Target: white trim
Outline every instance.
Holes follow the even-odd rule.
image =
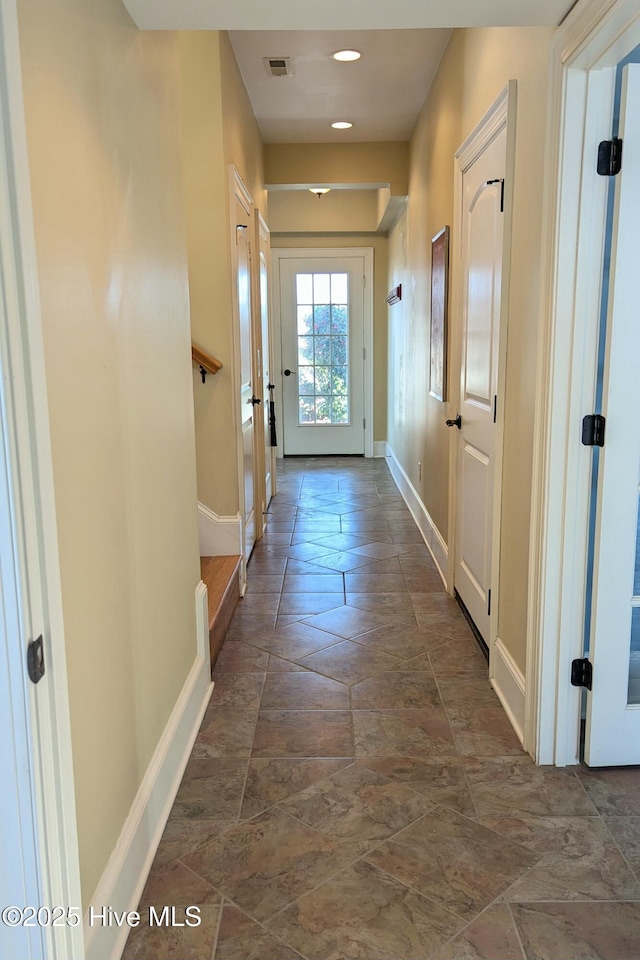
[[[451,419],[458,415],[460,404],[460,373],[462,358],[462,331],[460,326],[463,276],[462,263],[463,178],[465,173],[505,128],[506,135],[503,244],[501,274],[500,324],[498,352],[497,395],[498,399],[495,440],[492,515],[491,576],[492,603],[494,614],[489,620],[490,634],[488,641],[490,656],[498,635],[503,469],[504,437],[504,404],[509,316],[509,295],[511,256],[513,196],[517,103],[517,82],[511,79],[487,112],[455,154],[454,165],[454,242],[452,252],[452,275],[459,278],[452,291],[451,371],[451,387],[448,408]],[[449,592],[453,595],[455,587],[458,471],[458,432],[452,429],[449,448],[449,508],[448,517],[450,550],[448,555],[447,578]]]
[[[541,289],[531,528],[529,611],[527,637],[527,690],[525,746],[538,763],[572,764],[578,759],[580,720],[580,694],[569,682],[570,660],[582,656],[591,452],[580,445],[580,418],[593,409],[607,184],[595,175],[595,149],[598,141],[611,136],[612,96],[612,67],[640,42],[640,13],[636,0],[585,0],[576,5],[559,30],[552,47],[548,129],[543,207],[543,246],[541,256]]]
[[[128,815],[117,843],[90,903],[97,910],[108,905],[118,912],[136,909],[179,786],[213,688],[208,663],[200,654],[195,660],[161,737]],[[89,926],[89,913],[84,918],[86,960],[119,960],[130,928],[96,924]]]
[[[448,556],[448,546],[411,481],[398,460],[391,446],[387,442],[387,460],[390,471],[423,537],[446,589],[447,585],[446,576]]]
[[[16,524],[13,534],[20,574],[24,633],[13,639],[20,643],[22,655],[27,640],[44,635],[46,673],[38,685],[27,684],[33,768],[32,803],[37,822],[42,903],[78,907],[81,902],[77,832],[64,633],[48,407],[28,157],[24,119],[18,24],[15,0],[0,0],[0,109],[3,140],[0,183],[0,222],[4,294],[8,315],[2,338],[2,361],[9,446],[7,450]],[[85,955],[81,927],[47,927],[43,933],[48,960],[79,960]]]
[[[526,689],[525,678],[499,637],[496,637],[492,649],[490,681],[515,732],[522,744],[524,740],[525,701]]]
[[[279,388],[276,392],[276,419],[280,426],[277,453],[278,458],[283,458],[283,414],[282,405],[283,385],[282,376],[280,272],[280,261],[284,259],[337,259],[349,257],[363,257],[365,273],[363,343],[365,351],[364,370],[364,454],[366,458],[375,457],[373,435],[374,428],[373,409],[374,386],[373,381],[373,313],[373,303],[375,278],[374,269],[374,247],[350,247],[328,248],[293,247],[291,248],[272,248],[271,256],[276,268],[273,272],[272,284],[274,355],[274,377],[279,369]]]
[[[196,637],[197,653],[204,659],[210,673],[209,619],[208,602],[208,589],[205,583],[201,580],[197,586],[195,594],[196,614]]]
[[[387,446],[388,446],[386,441],[373,441],[373,458],[383,458],[387,456]]]
[[[243,551],[242,540],[242,521],[239,513],[232,516],[220,516],[198,501],[198,521],[200,552],[200,556],[241,556]]]

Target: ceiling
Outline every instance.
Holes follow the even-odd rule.
[[[137,25],[142,29],[288,30],[442,28],[484,26],[538,26],[559,24],[575,0],[445,0],[345,0],[230,0],[123,0]]]
[[[322,142],[405,141],[409,138],[450,35],[449,29],[404,31],[239,31],[230,33],[231,42],[265,143]],[[291,77],[268,76],[263,63],[263,57],[291,57],[293,72]],[[355,48],[363,53],[362,60],[350,63],[336,62],[330,53],[343,48]],[[331,121],[348,120],[354,124],[353,129],[337,131],[331,128]]]

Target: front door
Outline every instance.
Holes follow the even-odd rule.
[[[334,259],[282,259],[280,263],[283,408],[284,408],[284,455],[364,454],[364,259],[361,255]]]
[[[456,516],[455,588],[486,643],[490,643],[491,565],[495,455],[495,424],[497,407],[498,354],[501,300],[503,243],[503,199],[506,162],[506,127],[500,131],[463,174],[462,245],[462,332],[460,406]]]
[[[638,254],[640,222],[640,64],[630,64],[623,70],[619,136],[623,141],[622,170],[610,184],[615,193],[611,239],[608,310],[602,408],[606,424],[604,448],[599,452],[599,472],[592,603],[590,660],[593,668],[592,690],[587,695],[585,761],[592,766],[640,764],[640,432],[638,371],[640,367],[640,326],[638,306]]]

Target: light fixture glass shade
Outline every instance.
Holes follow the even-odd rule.
[[[359,60],[362,55],[360,51],[349,49],[341,50],[335,52],[331,55],[333,59],[343,62],[351,62]]]
[[[322,188],[318,187],[316,188],[309,188],[310,192],[311,192],[319,198],[324,195],[330,192],[331,188]]]
[[[353,123],[346,121],[336,121],[331,124],[332,128],[341,130],[345,129],[349,129],[353,127]]]

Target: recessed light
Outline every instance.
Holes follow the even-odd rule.
[[[331,56],[335,60],[343,62],[351,62],[359,60],[362,55],[360,51],[349,49],[335,51]]]
[[[345,130],[353,127],[353,123],[346,121],[338,121],[331,124],[332,128],[340,130]]]

